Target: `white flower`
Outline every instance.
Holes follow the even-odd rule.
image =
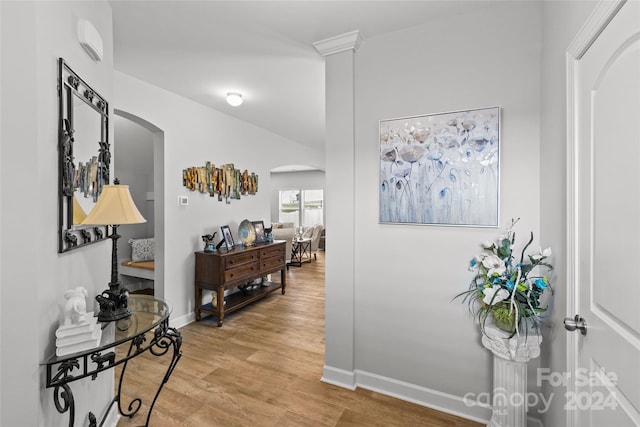
[[[541,259],[550,257],[552,253],[552,251],[550,247],[544,249],[544,251],[540,246],[539,251],[539,253],[531,256],[535,260],[541,260]]]
[[[494,245],[493,242],[486,240],[482,242],[481,246],[485,249],[489,249]]]
[[[492,305],[509,298],[510,295],[509,292],[498,285],[494,285],[490,288],[487,288],[483,290],[484,295],[483,302],[488,305]]]
[[[502,259],[495,255],[491,255],[484,258],[482,262],[483,266],[488,269],[487,275],[490,277],[496,273],[501,276],[506,270],[506,267]]]
[[[482,263],[487,256],[489,256],[489,254],[485,253],[480,253],[476,255],[475,258],[478,262],[478,263]]]

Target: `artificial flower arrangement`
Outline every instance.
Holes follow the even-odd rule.
[[[537,274],[541,268],[552,270],[553,266],[546,261],[551,255],[551,248],[541,249],[537,254],[527,255],[526,251],[534,240],[533,231],[528,242],[521,251],[520,258],[516,259],[514,254],[515,234],[513,229],[519,218],[512,222],[505,235],[501,236],[495,243],[487,241],[482,243],[483,252],[471,260],[469,269],[476,272],[467,291],[458,294],[455,298],[463,296],[464,301],[468,301],[470,309],[477,319],[483,332],[487,319],[492,316],[497,327],[513,334],[519,334],[521,330],[527,331],[530,327],[536,329],[540,326],[540,313],[545,311],[547,307],[540,307],[540,299],[544,291],[548,289],[553,292],[547,276]]]

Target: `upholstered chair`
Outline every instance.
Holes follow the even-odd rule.
[[[304,233],[302,237],[311,239],[311,250],[313,253],[315,259],[317,259],[317,252],[319,248],[320,237],[322,232],[324,228],[322,224],[317,224],[307,229]]]
[[[287,269],[291,261],[291,256],[293,244],[293,240],[296,230],[294,227],[293,223],[285,223],[277,224],[275,223],[271,225],[273,226],[271,234],[274,240],[282,240],[286,241],[286,257]],[[284,227],[280,225],[283,224],[289,225],[291,226]]]

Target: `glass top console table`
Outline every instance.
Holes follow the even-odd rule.
[[[123,380],[125,376],[128,361],[148,351],[152,356],[163,356],[169,353],[171,360],[150,405],[145,424],[147,427],[154,406],[163,386],[168,380],[181,356],[182,337],[176,329],[169,327],[170,306],[163,300],[145,295],[130,295],[128,305],[132,312],[129,317],[112,322],[98,323],[102,328],[102,336],[100,346],[92,349],[64,356],[52,356],[43,363],[46,367],[46,388],[54,388],[54,403],[59,413],[69,412],[69,426],[73,427],[75,418],[75,405],[70,383],[86,377],[97,378],[97,374],[123,364],[115,395],[98,425],[94,414],[89,412],[89,427],[102,426],[113,405],[117,403],[120,414],[127,417],[134,417],[142,405],[142,399],[136,398],[124,406],[121,400]]]

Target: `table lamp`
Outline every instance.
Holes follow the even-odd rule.
[[[81,224],[87,216],[86,212],[84,211],[75,195],[73,197],[73,224]]]
[[[112,254],[111,281],[107,290],[103,291],[101,295],[95,296],[100,306],[98,321],[114,321],[128,316],[132,313],[128,307],[128,290],[120,284],[118,272],[117,241],[121,236],[117,233],[118,226],[124,224],[134,224],[147,222],[145,218],[139,212],[130,194],[128,185],[120,185],[116,178],[113,185],[104,186],[96,204],[81,224],[86,225],[107,225],[112,227],[112,232],[110,236],[112,240]]]

